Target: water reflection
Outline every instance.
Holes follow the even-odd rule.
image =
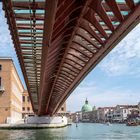
[[[85,124],[78,124],[78,127],[74,126],[76,125],[74,124],[71,126],[63,128],[55,129],[45,129],[29,130],[31,129],[25,130],[0,130],[0,140],[139,140],[140,138],[140,126],[134,127],[130,127],[123,125],[116,125],[108,126],[101,124],[89,124],[83,123]]]

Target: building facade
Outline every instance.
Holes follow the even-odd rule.
[[[97,111],[97,117],[98,121],[103,122],[104,122],[109,119],[112,118],[112,112],[114,109],[114,107],[99,107]]]
[[[0,123],[15,123],[21,120],[22,118],[22,94],[24,90],[22,83],[17,72],[13,62],[11,58],[0,58]]]
[[[113,121],[116,121],[121,122],[126,121],[128,117],[131,113],[132,112],[135,110],[138,110],[138,106],[136,105],[117,105],[114,110],[113,115]]]
[[[34,116],[34,114],[31,103],[27,89],[26,91],[25,89],[22,95],[22,117],[23,119],[28,116]]]
[[[66,116],[67,112],[66,107],[66,102],[64,102],[64,103],[61,107],[57,113],[57,115],[59,115],[62,116],[60,115]]]
[[[111,121],[112,122],[123,122],[127,121],[129,115],[135,111],[138,111],[138,105],[118,105],[114,107],[106,107],[98,108],[97,113],[98,111],[97,115],[98,121],[101,122]]]
[[[93,106],[89,105],[87,98],[84,105],[83,105],[81,110],[80,113],[76,112],[73,116],[75,122],[76,118],[76,116],[78,116],[79,120],[79,121],[84,122],[93,122],[97,123],[96,122],[102,123],[109,122],[107,121],[114,123],[112,122],[116,123],[114,122],[120,123],[124,123],[128,121],[129,119],[136,118],[140,119],[140,103],[137,104],[139,105],[118,105],[114,107],[100,107],[96,109],[95,105],[92,109],[92,107]],[[81,117],[80,118],[78,114],[80,114]]]
[[[84,122],[91,122],[92,120],[93,108],[92,107],[89,103],[87,99],[86,98],[85,103],[82,107],[81,111],[82,113],[82,117],[81,121]]]

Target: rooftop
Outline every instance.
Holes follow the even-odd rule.
[[[12,60],[13,61],[12,57],[0,57],[0,60]]]

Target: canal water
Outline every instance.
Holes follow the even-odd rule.
[[[128,126],[121,124],[114,124],[109,126],[104,124],[85,123],[79,123],[77,128],[75,124],[73,124],[64,128],[53,129],[49,129],[27,130],[0,130],[0,140],[140,140],[140,126]]]

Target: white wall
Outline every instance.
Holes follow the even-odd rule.
[[[32,117],[28,117],[27,119],[27,123],[30,124],[67,124],[67,118],[65,116],[61,117],[49,117],[45,116],[41,117],[36,116]]]
[[[20,93],[24,90],[22,89],[23,90],[19,90],[17,86],[13,81],[12,84],[12,89],[11,87],[12,91],[12,95],[13,93],[22,104],[22,93]],[[22,108],[22,107],[21,106],[21,108]]]
[[[11,117],[8,117],[7,119],[7,123],[11,124],[15,123],[19,123],[17,122],[21,121],[22,117],[22,113],[17,112],[15,111],[11,111]]]

